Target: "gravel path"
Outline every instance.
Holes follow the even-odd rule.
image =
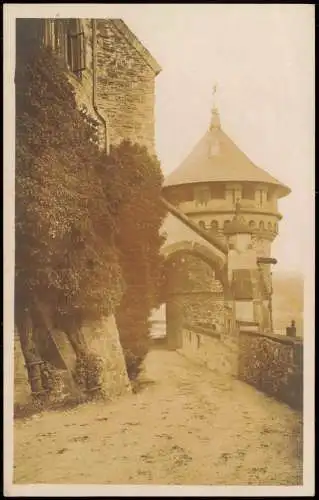
[[[32,418],[15,421],[15,453],[14,484],[46,483],[55,484],[131,484],[236,485],[301,485],[301,463],[299,446],[301,428],[300,415],[285,405],[265,396],[246,384],[220,376],[204,368],[193,364],[175,352],[155,350],[149,353],[145,363],[144,388],[139,393],[126,396],[114,402],[87,404],[68,411],[45,412]]]

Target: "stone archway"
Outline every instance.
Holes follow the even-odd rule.
[[[179,242],[166,248],[165,254],[166,258],[166,332],[169,346],[177,349],[182,347],[183,329],[194,331],[203,328],[217,335],[224,328],[225,318],[225,296],[228,292],[228,284],[227,271],[224,263],[208,247],[190,242]]]

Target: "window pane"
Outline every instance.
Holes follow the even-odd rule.
[[[211,195],[212,199],[224,199],[225,197],[225,186],[216,184],[216,185],[211,186],[210,192],[211,190]]]
[[[251,186],[244,186],[243,189],[242,196],[244,199],[253,200],[255,199],[255,191],[253,187]]]

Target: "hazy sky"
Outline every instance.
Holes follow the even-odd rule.
[[[218,83],[218,103],[223,128],[252,161],[289,186],[293,193],[280,202],[279,208],[284,217],[279,226],[280,234],[273,246],[273,256],[278,258],[277,270],[302,270],[312,238],[314,182],[314,10],[312,5],[263,5],[165,4],[71,5],[58,4],[33,7],[36,16],[113,17],[121,17],[164,68],[156,80],[156,130],[157,148],[165,175],[176,168],[206,130],[209,124],[213,83]],[[29,5],[26,17],[33,17]]]
[[[217,100],[224,130],[251,159],[254,163],[268,171],[291,188],[292,192],[287,198],[280,201],[279,208],[284,217],[279,226],[280,234],[273,246],[273,255],[278,258],[277,270],[301,270],[306,256],[310,221],[309,214],[314,172],[314,62],[313,7],[305,5],[169,5],[154,5],[107,6],[108,15],[122,17],[160,63],[163,69],[156,81],[156,132],[158,152],[165,174],[177,167],[208,127],[212,98],[212,88],[215,81],[218,85]]]

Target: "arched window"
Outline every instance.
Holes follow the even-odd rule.
[[[259,230],[262,231],[263,231],[265,227],[264,226],[264,221],[260,221],[259,224]]]
[[[251,220],[249,223],[249,227],[252,229],[253,229],[257,226],[256,225],[255,221]]]
[[[67,63],[71,71],[77,74],[86,69],[85,46],[85,40],[83,27],[80,19],[71,19],[68,24],[67,41]]]
[[[271,231],[273,230],[272,223],[270,222],[268,222],[268,230]]]
[[[212,220],[211,223],[211,229],[214,231],[218,231],[219,225],[218,226],[218,221],[216,220]]]
[[[205,230],[206,226],[204,221],[200,220],[198,224],[200,228]]]
[[[275,226],[275,232],[278,233],[278,224],[276,221]]]

